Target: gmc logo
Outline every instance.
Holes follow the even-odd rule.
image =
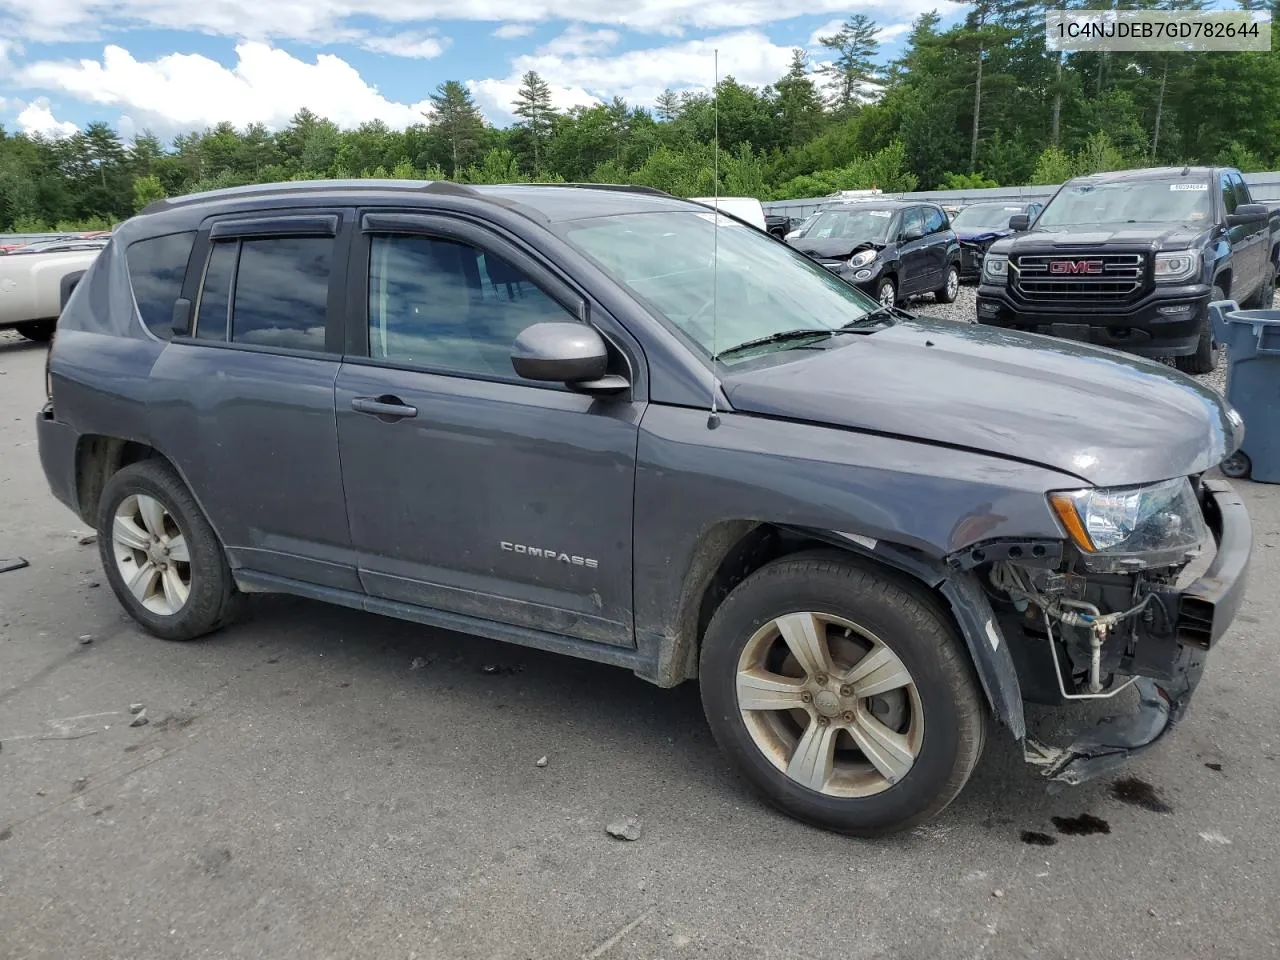
[[[1103,262],[1099,260],[1089,260],[1069,261],[1064,260],[1060,261],[1051,261],[1049,267],[1051,274],[1102,274],[1104,267]]]

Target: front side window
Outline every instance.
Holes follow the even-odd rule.
[[[911,208],[903,216],[901,235],[902,241],[910,241],[924,236],[923,221],[920,208]]]
[[[648,307],[657,317],[683,333],[709,358],[744,342],[796,330],[832,331],[861,322],[878,304],[814,261],[756,231],[721,216],[717,233],[714,214],[679,210],[603,217],[568,222],[559,227],[564,239],[593,260]],[[748,359],[740,357],[723,361],[729,363]]]
[[[196,232],[191,231],[149,238],[131,243],[126,252],[130,280],[139,314],[143,322],[153,334],[164,339],[172,337],[174,304],[180,295]]]
[[[576,317],[536,285],[523,271],[498,255],[463,242],[427,236],[385,234],[371,237],[368,311],[370,356],[375,359],[419,365],[438,372],[517,380],[509,357],[516,337],[528,326],[545,321],[577,321]]]
[[[1227,214],[1233,213],[1237,206],[1237,201],[1235,188],[1227,174],[1223,173],[1220,178],[1222,197],[1225,210]]]

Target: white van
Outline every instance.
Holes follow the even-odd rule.
[[[756,198],[736,197],[722,197],[716,198],[705,197],[701,198],[689,198],[694,202],[700,203],[720,210],[747,222],[763,231],[767,230],[765,215],[761,202]]]

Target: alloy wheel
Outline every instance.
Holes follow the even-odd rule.
[[[887,790],[907,776],[920,753],[924,734],[923,708],[915,682],[903,662],[883,640],[848,620],[816,612],[799,612],[777,617],[759,629],[746,644],[739,658],[736,682],[738,707],[744,724],[757,748],[774,766],[800,785],[832,797],[868,797]]]
[[[122,500],[114,513],[111,532],[112,550],[123,583],[142,606],[160,616],[176,615],[187,602],[191,588],[191,563],[187,540],[172,514],[168,512],[159,500],[147,494],[130,494]]]

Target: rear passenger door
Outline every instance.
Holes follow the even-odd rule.
[[[951,244],[953,235],[949,228],[945,215],[939,207],[921,207],[927,244],[929,279],[925,289],[933,290],[943,285],[947,263],[948,251]]]
[[[1256,291],[1266,278],[1270,243],[1270,218],[1263,217],[1243,225],[1238,229],[1241,233],[1241,241],[1233,258],[1237,263],[1237,276],[1239,280],[1233,283],[1233,297],[1238,300],[1243,299],[1247,293]],[[1238,173],[1231,172],[1225,175],[1229,178],[1237,206],[1254,202],[1246,184]]]
[[[300,213],[223,216],[206,221],[198,234],[175,319],[180,326],[154,366],[151,380],[158,447],[174,459],[223,540],[232,567],[341,589],[360,590],[350,547],[338,454],[333,392],[343,344],[342,296],[352,211],[325,209]]]
[[[644,408],[643,367],[636,344],[582,292],[499,230],[440,214],[370,212],[364,216],[351,261],[350,343],[337,386],[338,434],[351,534],[364,587],[373,596],[600,643],[632,646],[632,516],[638,423]],[[542,321],[581,323],[588,319],[613,347],[615,372],[626,372],[636,389],[630,396],[597,398],[573,392],[561,384],[521,380],[510,363],[513,341],[524,328]]]

